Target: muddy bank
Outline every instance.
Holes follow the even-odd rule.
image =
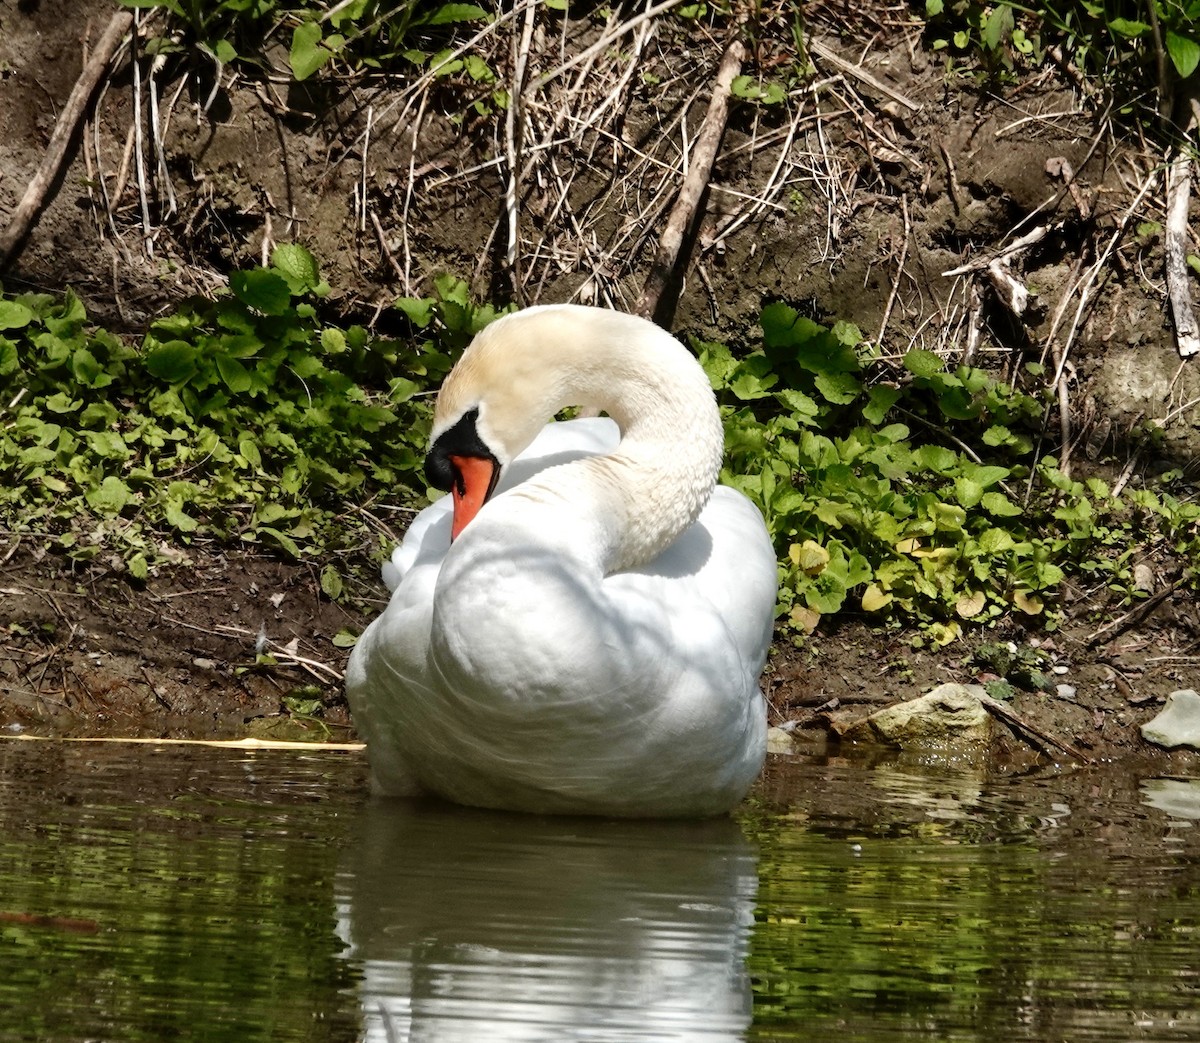
[[[1070,78],[1051,66],[1020,82],[986,85],[949,75],[903,9],[814,5],[809,20],[815,76],[797,82],[784,104],[735,106],[708,190],[675,317],[678,332],[744,344],[765,301],[784,299],[818,320],[853,320],[887,358],[916,346],[984,364],[1007,380],[1025,381],[1028,361],[1065,373],[1064,408],[1074,457],[1136,482],[1169,466],[1194,467],[1200,436],[1200,377],[1178,361],[1161,285],[1163,200],[1158,157],[1102,119]],[[456,104],[452,90],[416,93],[413,81],[369,77],[304,85],[208,72],[175,59],[135,79],[127,51],[102,89],[69,168],[5,280],[6,288],[77,289],[99,322],[132,333],[174,301],[219,285],[229,268],[258,262],[273,243],[297,238],[320,256],[338,308],[387,333],[396,295],[428,293],[436,273],[462,274],[481,298],[630,305],[644,283],[659,229],[683,175],[683,141],[694,141],[722,44],[690,24],[664,20],[597,54],[586,78],[551,73],[604,37],[605,22],[548,15],[538,24],[530,76],[551,77],[531,103],[514,241],[505,196],[505,148],[500,117]],[[179,548],[184,561],[138,586],[101,564],[80,565],[10,537],[4,566],[1,724],[107,734],[238,735],[279,726],[345,735],[340,630],[359,631],[383,601],[366,548],[337,605],[320,593],[319,567],[209,546]],[[1064,625],[1055,634],[1009,629],[976,633],[946,648],[913,649],[912,634],[872,629],[854,616],[826,625],[797,649],[781,638],[765,681],[776,720],[799,720],[804,735],[822,737],[828,720],[980,675],[973,647],[989,641],[1038,642],[1064,666],[1073,697],[1018,692],[1015,711],[1097,759],[1145,751],[1137,730],[1173,688],[1197,686],[1200,615],[1185,595],[1164,597],[1151,612],[1106,603],[1104,590],[1069,597]],[[0,0],[0,171],[0,212],[9,213],[39,163],[59,110],[113,5],[97,0],[47,4]],[[1009,272],[1032,296],[1018,317],[980,264],[1037,230],[1041,236],[1011,257]],[[783,25],[770,24],[746,71],[768,79],[796,60]],[[154,134],[145,121],[151,88],[164,107]],[[1138,441],[1140,430],[1162,421],[1161,441]],[[1145,227],[1103,254],[1117,229]]]

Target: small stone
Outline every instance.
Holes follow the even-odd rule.
[[[193,665],[202,669],[215,669],[217,666],[217,661],[208,658],[198,657],[193,659]]]
[[[1055,664],[1052,668],[1052,672],[1058,675],[1064,675],[1069,672],[1069,667],[1064,664]]]
[[[785,754],[793,752],[795,748],[795,742],[788,732],[778,727],[770,727],[767,733],[767,752],[771,754]]]
[[[924,696],[888,707],[838,730],[842,740],[861,742],[881,742],[902,747],[938,745],[950,742],[957,744],[977,744],[986,742],[990,735],[990,717],[979,698],[986,694],[983,686],[948,683],[939,686]]]
[[[1056,687],[1056,693],[1058,697],[1067,700],[1073,700],[1076,694],[1076,690],[1075,686],[1068,684],[1058,684]]]
[[[1142,726],[1141,733],[1145,740],[1167,748],[1185,746],[1200,749],[1200,695],[1194,689],[1172,691],[1167,697],[1163,710],[1152,720]]]

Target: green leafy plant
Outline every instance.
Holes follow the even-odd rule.
[[[382,490],[418,501],[426,494],[421,468],[431,410],[427,393],[449,371],[455,353],[496,311],[471,305],[463,282],[438,279],[438,297],[400,304],[424,338],[418,345],[370,335],[362,326],[322,323],[317,308],[328,289],[311,254],[300,246],[279,246],[269,267],[232,273],[227,289],[210,298],[193,298],[151,326],[139,349],[89,325],[78,298],[28,294],[0,300],[0,394],[8,404],[0,433],[0,511],[10,528],[40,533],[82,561],[104,554],[139,578],[165,553],[158,534],[184,545],[199,537],[267,543],[294,557],[354,540],[356,529],[344,520],[348,500],[367,500]],[[327,595],[337,597],[333,579],[322,578]]]
[[[977,56],[990,74],[1003,73],[1024,65],[1041,66],[1052,43],[1084,73],[1112,85],[1121,107],[1131,112],[1152,89],[1158,91],[1161,108],[1169,102],[1177,84],[1194,77],[1200,64],[1200,0],[1046,0],[1030,5],[1014,2],[989,3],[978,0],[925,0],[924,9],[931,46],[965,56]]]
[[[354,71],[388,68],[398,62],[420,66],[428,64],[442,76],[465,69],[474,81],[492,82],[494,75],[479,55],[467,55],[452,64],[444,39],[456,26],[487,21],[492,14],[478,4],[432,0],[390,4],[374,0],[352,0],[332,6],[312,0],[223,0],[214,4],[196,0],[119,0],[124,7],[162,10],[168,17],[165,31],[150,41],[151,53],[179,52],[193,45],[222,65],[238,63],[250,68],[267,65],[263,50],[264,41],[279,33],[289,38],[288,59],[293,78],[299,81],[306,80],[334,62]]]
[[[1044,402],[965,366],[948,372],[939,356],[916,348],[905,357],[903,378],[874,383],[858,330],[845,322],[826,328],[778,302],[762,312],[763,346],[739,357],[722,344],[695,345],[721,403],[729,452],[722,480],[746,493],[762,507],[781,559],[780,611],[801,631],[850,605],[881,617],[924,621],[936,641],[952,641],[965,621],[988,622],[1013,611],[1029,617],[1047,613],[1069,569],[1102,574],[1117,588],[1125,582],[1131,535],[1149,519],[1182,552],[1195,545],[1200,506],[1159,496],[1115,502],[1102,482],[1079,483],[1063,475],[1052,457],[1031,460]],[[1035,496],[1026,504],[1014,486],[1032,479]]]
[[[394,313],[409,334],[397,340],[322,319],[327,288],[309,251],[291,244],[276,248],[269,266],[231,273],[227,289],[188,301],[155,322],[137,347],[92,326],[73,294],[0,296],[0,523],[86,562],[98,558],[138,579],[200,538],[268,546],[289,557],[322,555],[321,590],[332,600],[344,597],[343,573],[330,561],[343,549],[375,544],[352,506],[384,494],[419,506],[427,494],[422,474],[433,392],[470,339],[505,310],[472,301],[465,282],[446,275],[435,280],[433,296],[397,300]],[[873,361],[854,325],[819,325],[782,302],[762,309],[762,342],[736,353],[720,343],[695,344],[718,397],[726,432],[727,459],[722,478],[761,505],[780,556],[780,612],[798,632],[848,607],[882,621],[922,623],[934,642],[951,642],[968,621],[987,624],[1013,612],[1053,624],[1058,593],[1069,575],[1107,586],[1118,604],[1145,596],[1133,577],[1134,554],[1153,548],[1193,563],[1200,554],[1200,504],[1172,492],[1178,472],[1117,498],[1097,476],[1082,481],[1064,473],[1054,458],[1033,456],[1045,401],[966,366],[949,369],[934,353],[913,349],[895,371]]]

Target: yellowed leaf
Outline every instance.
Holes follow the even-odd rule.
[[[829,562],[829,552],[818,543],[812,540],[807,540],[802,544],[792,544],[789,548],[789,559],[807,575],[814,576],[820,573]]]
[[[1015,590],[1012,596],[1012,601],[1016,608],[1029,615],[1037,615],[1043,611],[1044,605],[1041,599],[1034,593],[1022,590]]]
[[[984,608],[986,604],[986,597],[982,592],[973,591],[960,598],[956,604],[955,609],[958,615],[963,618],[970,618],[979,614]]]
[[[861,603],[863,610],[869,612],[875,612],[884,608],[893,601],[894,597],[890,592],[885,592],[877,583],[871,583],[865,589],[862,596]]]
[[[789,618],[793,625],[802,630],[807,634],[811,634],[816,629],[821,617],[820,613],[803,605],[794,605],[789,614]]]
[[[961,633],[961,627],[957,621],[952,621],[948,623],[934,623],[929,628],[929,635],[938,647],[947,645],[958,638]]]
[[[917,549],[911,551],[912,556],[926,560],[936,566],[948,563],[956,560],[959,554],[957,549],[949,547],[937,547],[939,548]]]
[[[920,540],[914,537],[901,540],[895,544],[895,548],[898,554],[912,554],[920,548],[921,544]]]

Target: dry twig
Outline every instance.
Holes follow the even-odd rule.
[[[686,232],[693,220],[701,197],[707,184],[728,117],[730,89],[733,80],[740,72],[745,50],[740,38],[735,36],[727,46],[719,65],[709,105],[690,157],[690,166],[663,234],[640,298],[634,310],[636,314],[649,318],[661,316],[663,309],[663,294],[675,270]]]
[[[1091,760],[1076,748],[1036,727],[1008,706],[986,695],[979,695],[979,701],[992,715],[1034,738],[1040,743],[1056,748],[1085,764],[1090,764]]]
[[[845,75],[856,79],[913,112],[921,111],[922,105],[912,100],[897,90],[884,83],[860,67],[842,58],[828,46],[819,40],[809,39],[806,44],[807,49],[832,65]]]
[[[1188,358],[1200,353],[1200,331],[1192,304],[1187,263],[1187,227],[1192,161],[1189,151],[1182,147],[1168,169],[1167,218],[1165,233],[1165,263],[1167,287],[1175,328],[1177,349],[1181,357]]]
[[[8,265],[44,207],[52,187],[63,171],[71,141],[84,116],[91,98],[103,73],[133,22],[133,12],[119,11],[112,16],[87,63],[81,72],[56,123],[43,160],[11,217],[8,226],[0,236],[0,269]]]

